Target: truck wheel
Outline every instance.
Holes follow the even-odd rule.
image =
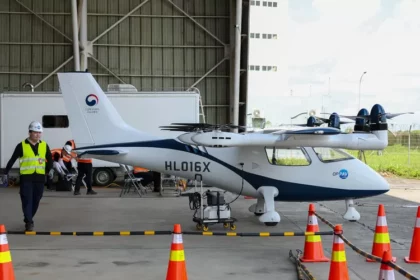
[[[115,176],[113,172],[108,168],[97,168],[99,169],[95,169],[93,175],[93,181],[94,185],[99,186],[106,186],[110,184],[115,180]]]

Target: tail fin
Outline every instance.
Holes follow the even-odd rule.
[[[81,147],[94,145],[138,141],[154,140],[156,137],[139,131],[126,123],[122,118],[111,102],[102,90],[90,72],[72,72],[70,73],[57,73],[60,87],[63,97],[68,116],[73,137],[77,148]]]

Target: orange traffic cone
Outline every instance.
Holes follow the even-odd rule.
[[[7,238],[5,226],[4,225],[0,225],[0,279],[3,280],[15,280],[14,270],[13,266]]]
[[[392,251],[390,241],[390,237],[388,232],[388,228],[386,219],[385,210],[383,204],[380,204],[378,208],[377,222],[374,236],[373,245],[371,254],[380,258],[381,258],[385,251],[390,251],[392,257]],[[368,258],[365,260],[368,262],[374,262],[376,261]],[[396,261],[396,257],[393,257],[392,260],[394,262]]]
[[[174,224],[173,239],[171,246],[169,261],[166,280],[188,280],[186,267],[184,250],[181,226],[180,224]]]
[[[420,205],[418,208],[416,220],[415,222],[413,235],[411,247],[409,256],[404,258],[405,262],[410,263],[420,263]]]
[[[328,280],[350,280],[348,272],[346,257],[344,241],[337,234],[342,234],[343,230],[342,229],[342,225],[336,225],[334,228],[334,233],[332,253],[332,257],[330,267],[329,276]]]
[[[387,265],[382,263],[380,268],[379,279],[380,280],[395,280],[395,276],[393,268]],[[385,251],[382,257],[382,261],[384,262],[388,262],[392,261],[392,255],[390,251]]]
[[[303,262],[327,262],[330,260],[324,256],[322,242],[320,235],[314,235],[312,236],[306,236],[305,238],[304,255],[299,259]],[[317,218],[314,213],[315,211],[315,207],[313,204],[309,204],[308,219],[306,230],[308,232],[320,232],[319,228]]]

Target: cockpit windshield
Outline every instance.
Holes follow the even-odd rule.
[[[331,148],[325,147],[315,147],[313,149],[320,161],[327,163],[330,162],[334,162],[346,160],[354,159],[354,157],[340,149]]]
[[[285,148],[265,147],[266,153],[269,163],[273,165],[284,166],[307,166],[311,164],[311,160],[305,150],[299,147],[295,148]]]

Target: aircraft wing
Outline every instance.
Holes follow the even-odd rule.
[[[386,113],[385,115],[387,119],[391,119],[398,116],[408,114],[414,114],[414,112],[405,112],[403,113]],[[354,116],[340,115],[340,117],[349,118],[347,119],[356,120],[358,118],[369,118],[369,116]]]
[[[81,150],[84,148],[81,148],[79,152],[80,152],[79,156],[87,155],[91,155],[106,156],[123,155],[128,153],[127,151],[119,150],[98,149],[92,150]],[[77,148],[75,151],[78,152]]]
[[[198,146],[218,148],[229,147],[264,146],[289,148],[298,147],[324,147],[339,148],[359,150],[380,150],[384,148],[388,145],[388,136],[386,131],[377,134],[364,132],[358,133],[343,133],[338,129],[330,127],[317,127],[315,128],[308,128],[288,129],[278,130],[268,134],[262,133],[256,133],[242,134],[227,132],[215,131],[204,133],[198,133],[194,132],[181,135],[178,140],[187,144],[195,143]],[[182,141],[187,139],[189,141]]]

